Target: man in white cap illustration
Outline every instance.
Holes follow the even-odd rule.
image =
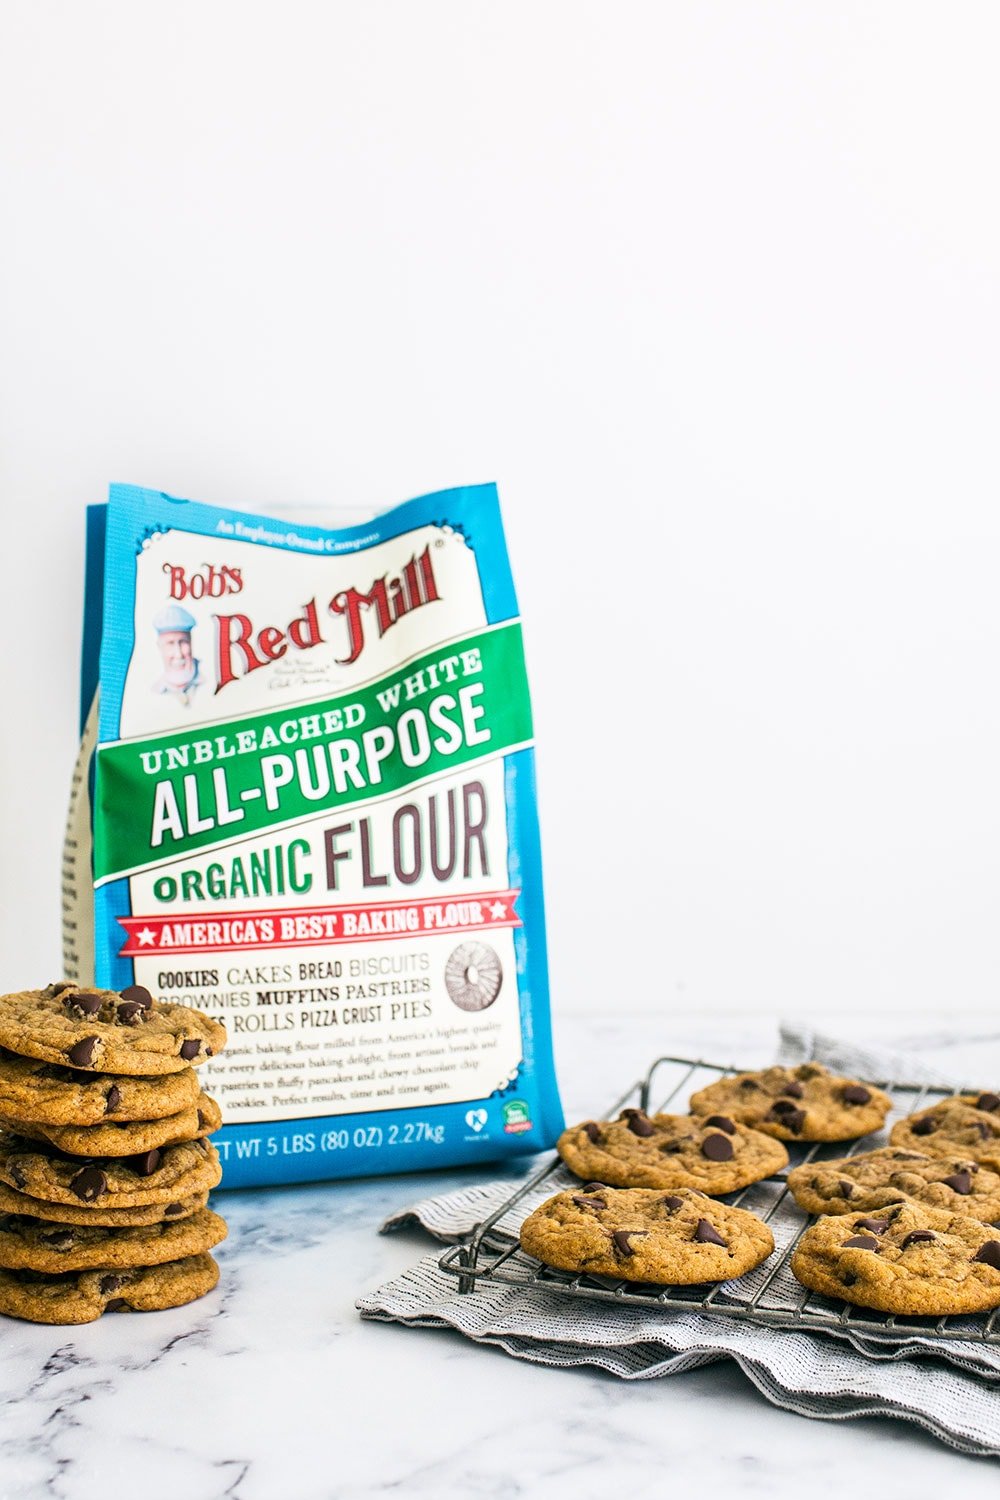
[[[171,603],[158,612],[153,621],[164,669],[163,675],[153,685],[154,692],[173,695],[185,706],[190,704],[194,691],[201,685],[200,662],[193,656],[191,633],[198,623],[186,609],[175,603]]]

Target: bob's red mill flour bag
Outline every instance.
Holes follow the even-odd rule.
[[[226,1123],[217,1138],[227,1187],[395,1171],[486,1160],[549,1146],[563,1126],[552,1061],[531,715],[517,606],[494,486],[458,489],[412,500],[362,525],[335,530],[207,507],[151,491],[114,485],[108,504],[90,508],[82,681],[82,745],[70,815],[64,889],[67,978],[116,990],[136,982],[166,1000],[195,1006],[226,1023],[230,1045],[207,1065]]]

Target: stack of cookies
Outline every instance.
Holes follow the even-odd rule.
[[[195,1069],[225,1046],[225,1029],[203,1013],[181,1006],[155,1002],[147,989],[134,985],[119,992],[87,989],[66,982],[0,997],[0,1312],[37,1322],[63,1324],[90,1322],[106,1311],[146,1311],[183,1305],[214,1288],[219,1270],[209,1251],[226,1236],[225,1222],[207,1207],[208,1193],[221,1179],[220,1157],[207,1138],[222,1123],[217,1103],[202,1091]]]

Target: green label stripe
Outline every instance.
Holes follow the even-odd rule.
[[[98,748],[95,793],[95,881],[102,882],[341,807],[387,796],[471,762],[500,755],[531,741],[532,727],[520,624],[513,622],[451,642],[362,687],[315,702],[180,732],[115,743]]]

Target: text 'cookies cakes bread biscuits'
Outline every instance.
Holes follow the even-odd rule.
[[[82,1071],[150,1077],[165,1073],[183,1072],[202,1063],[222,1050],[226,1041],[225,1028],[205,1014],[181,1005],[154,1003],[148,990],[138,985],[122,991],[94,990],[62,982],[42,990],[23,991],[0,996],[0,1045],[11,1052]]]
[[[0,999],[0,1312],[38,1322],[75,1323],[91,1321],[107,1310],[156,1310],[192,1301],[217,1283],[218,1269],[209,1251],[225,1237],[225,1223],[206,1207],[208,1192],[222,1177],[218,1153],[206,1138],[222,1124],[218,1104],[201,1089],[195,1069],[225,1045],[224,1028],[187,1007],[159,1006],[145,987],[133,985],[119,991],[93,991],[64,982]]]
[[[906,1201],[872,1215],[843,1215],[822,1217],[804,1233],[791,1260],[791,1270],[802,1285],[820,1294],[886,1313],[929,1317],[985,1311],[1000,1306],[1000,1237],[996,1228],[970,1218]]]
[[[769,1227],[754,1214],[719,1203],[698,1192],[680,1188],[669,1194],[650,1189],[617,1189],[595,1182],[578,1192],[564,1191],[547,1200],[524,1221],[520,1236],[522,1248],[548,1266],[571,1272],[612,1277],[633,1282],[672,1285],[710,1283],[733,1279],[760,1265],[775,1248]]]
[[[660,1114],[649,1116],[639,1109],[625,1109],[616,1121],[587,1121],[564,1132],[557,1143],[558,1152],[574,1174],[585,1180],[597,1180],[619,1187],[690,1188],[712,1195],[724,1195],[771,1175],[787,1165],[789,1155],[781,1143],[719,1114],[707,1117]]]
[[[966,1102],[967,1096],[960,1098],[950,1098],[897,1122],[890,1132],[890,1143],[896,1146],[930,1155],[947,1156],[962,1154],[1000,1174],[1000,1113]],[[994,1095],[981,1095],[977,1098],[993,1099]]]
[[[877,1210],[905,1199],[991,1223],[1000,1220],[1000,1175],[968,1158],[929,1155],[891,1146],[842,1158],[807,1162],[789,1171],[787,1182],[797,1204],[809,1214],[830,1215]]]
[[[792,1067],[775,1066],[719,1079],[691,1096],[690,1109],[697,1114],[723,1113],[754,1129],[785,1141],[828,1142],[856,1139],[880,1129],[893,1103],[887,1094],[870,1084],[831,1074],[823,1065],[812,1062]]]
[[[0,1270],[0,1313],[24,1320],[56,1325],[69,1325],[93,1322],[105,1312],[163,1310],[181,1306],[200,1298],[213,1289],[219,1280],[219,1267],[210,1254],[203,1253],[161,1265],[119,1269],[97,1269],[50,1276],[30,1270]]]

